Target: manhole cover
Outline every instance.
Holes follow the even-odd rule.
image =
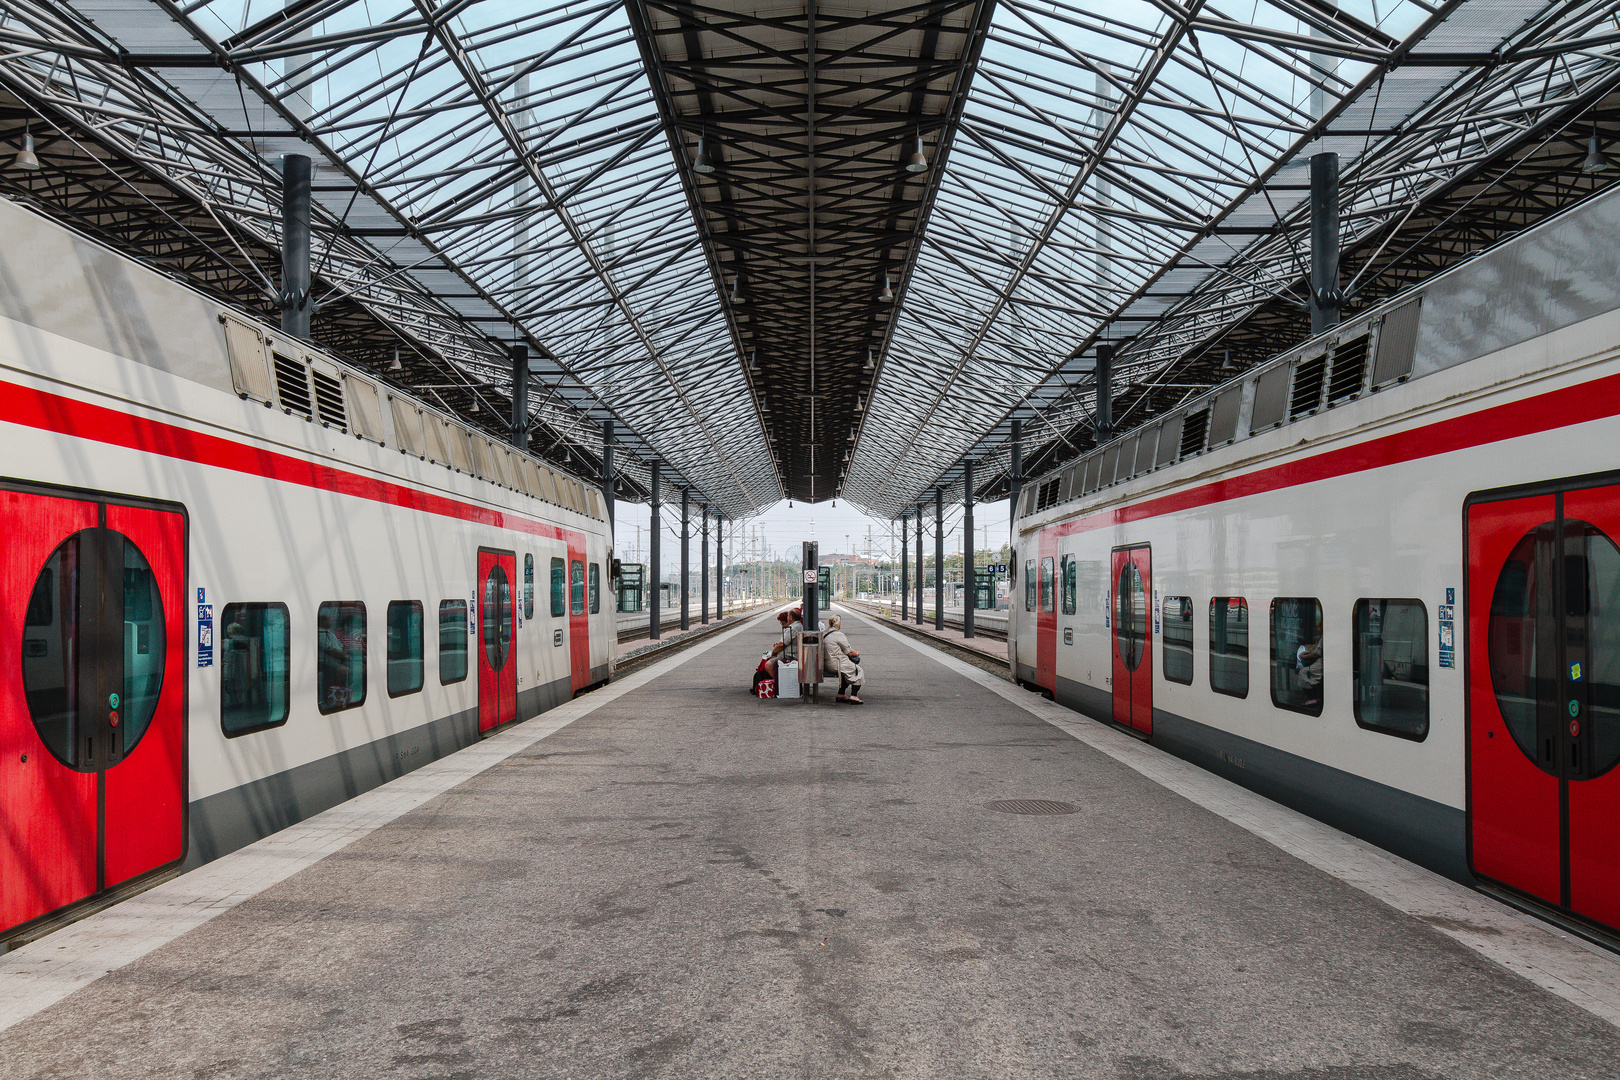
[[[1035,799],[1011,799],[994,801],[985,804],[986,808],[996,812],[1031,815],[1053,815],[1074,813],[1078,809],[1075,805],[1065,802]]]

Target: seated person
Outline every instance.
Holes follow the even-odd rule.
[[[778,613],[777,619],[782,628],[780,640],[772,646],[770,657],[767,662],[767,669],[773,679],[778,678],[778,665],[782,660],[798,663],[798,634],[803,625],[795,619],[795,612],[785,610]]]
[[[863,686],[864,674],[858,662],[860,654],[853,650],[847,636],[841,631],[841,615],[830,615],[827,620],[828,631],[822,635],[821,642],[824,673],[840,675],[840,686],[836,701],[857,704],[865,704],[857,693]]]
[[[1301,704],[1308,706],[1320,703],[1323,676],[1322,646],[1320,640],[1300,645],[1296,653],[1296,675],[1302,699]]]

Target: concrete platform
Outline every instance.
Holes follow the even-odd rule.
[[[769,621],[741,627],[147,894],[0,959],[0,1072],[9,1077],[1102,1077],[1126,1080],[1408,1080],[1469,1077],[1595,1078],[1620,1076],[1620,967],[1612,956],[1278,807],[855,614],[845,620],[870,676],[866,707],[762,702],[745,693],[754,660],[775,636]],[[1068,801],[1076,811],[1039,817],[995,812],[985,803],[1019,798]]]

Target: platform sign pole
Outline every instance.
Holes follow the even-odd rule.
[[[724,573],[723,521],[717,514],[715,526],[715,618],[717,622],[723,619]]]
[[[919,503],[917,516],[915,592],[916,599],[915,620],[917,625],[923,625],[924,567],[924,520],[922,504]]]
[[[659,463],[654,458],[650,463],[650,494],[649,589],[651,600],[649,611],[649,639],[655,641],[660,639],[661,631],[662,576],[661,569],[661,517]]]
[[[680,627],[683,632],[690,629],[690,523],[689,519],[690,499],[690,489],[683,486],[681,505],[681,536],[680,540],[681,560],[681,568]]]
[[[943,519],[943,488],[936,488],[935,497],[935,554],[934,577],[934,623],[936,631],[943,631],[944,627],[944,542]]]
[[[964,541],[963,552],[963,628],[964,638],[975,637],[974,614],[976,595],[973,537],[973,463],[964,461],[964,482],[963,505],[964,509],[963,530]]]
[[[908,620],[909,608],[909,538],[908,533],[909,515],[902,513],[901,520],[900,551],[901,559],[900,590],[901,607],[900,621],[904,622]]]
[[[806,631],[813,631],[819,629],[819,582],[818,544],[814,541],[804,541],[802,550],[803,586],[803,626]]]
[[[700,506],[700,579],[699,598],[700,622],[706,626],[709,622],[709,520],[706,506]],[[716,523],[718,528],[718,518]]]

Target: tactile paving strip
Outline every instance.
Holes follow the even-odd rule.
[[[1004,813],[1032,815],[1056,815],[1074,813],[1078,808],[1074,805],[1066,802],[1035,799],[992,800],[984,805],[988,810]]]

